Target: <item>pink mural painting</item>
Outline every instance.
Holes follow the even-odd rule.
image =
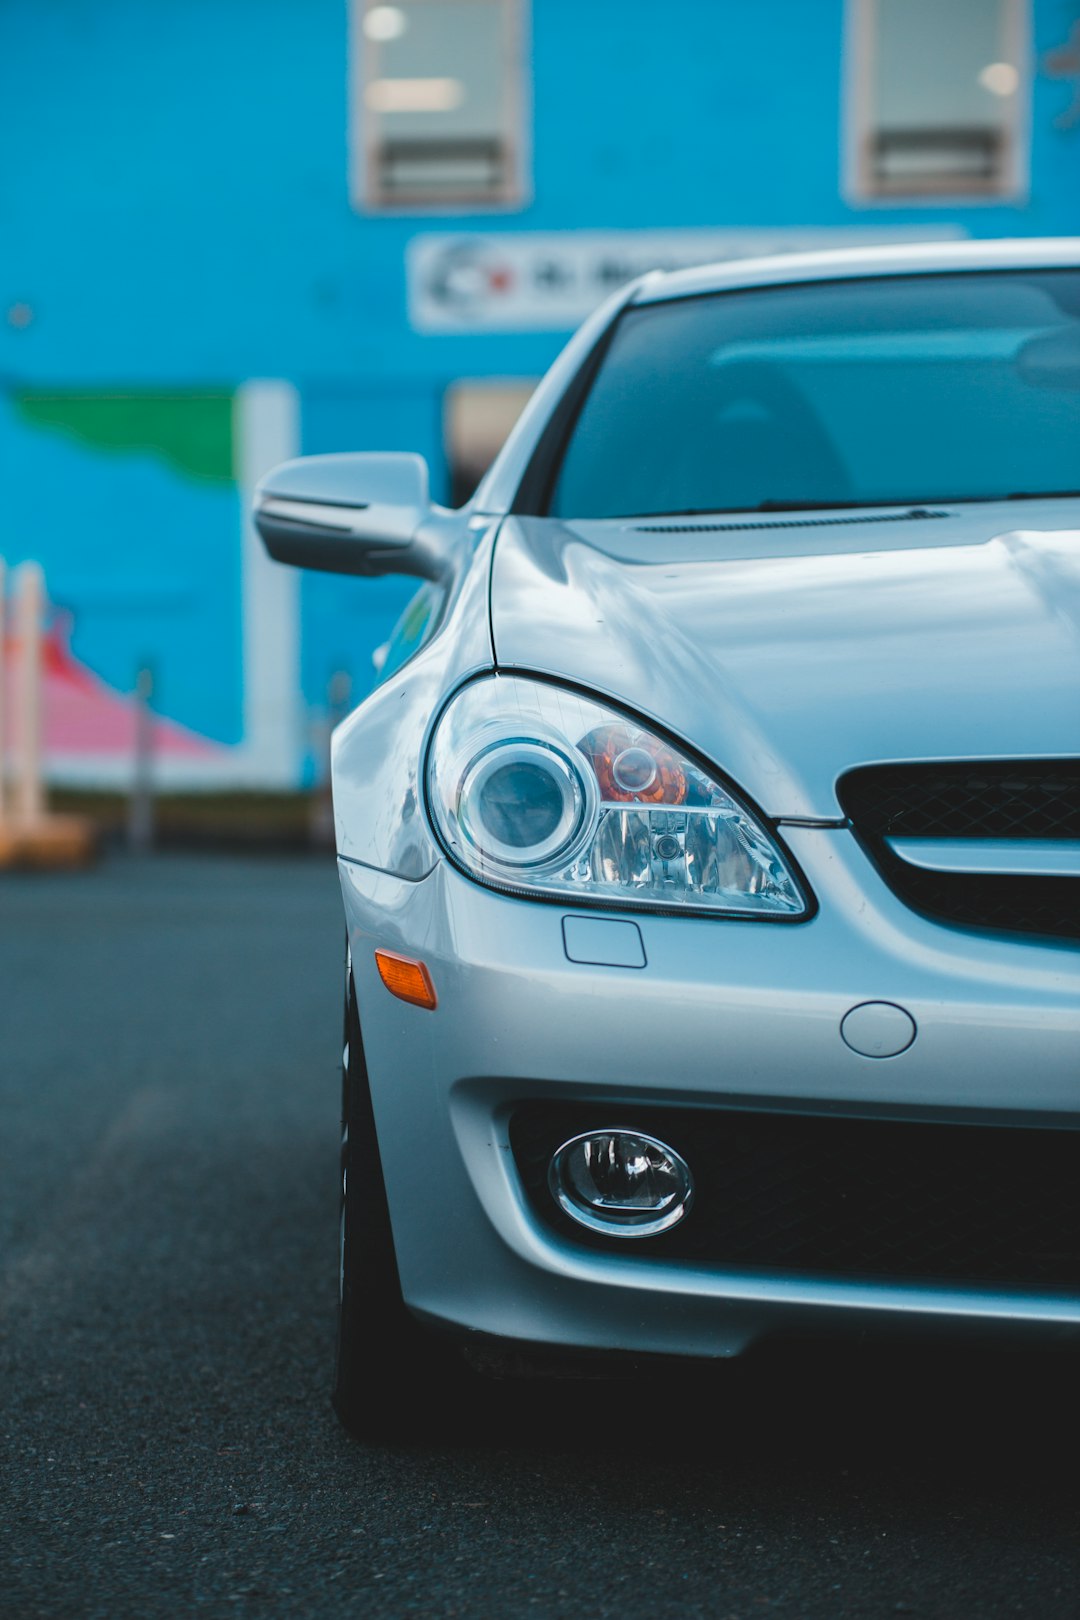
[[[45,633],[43,644],[44,740],[46,760],[109,756],[114,759],[133,756],[136,743],[136,706],[133,698],[109,686],[72,655],[68,643],[70,622],[66,615],[54,615]],[[172,721],[155,717],[152,732],[154,753],[165,758],[207,762],[224,758],[229,750]],[[5,690],[12,692],[17,678],[16,641],[10,632],[4,642]]]

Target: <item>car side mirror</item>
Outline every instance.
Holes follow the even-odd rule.
[[[429,501],[427,464],[418,454],[388,453],[346,453],[306,457],[283,463],[267,474],[255,489],[254,523],[270,555],[277,561],[299,567],[352,575],[410,574],[426,578],[440,578],[445,566],[445,552],[430,520],[440,512]]]

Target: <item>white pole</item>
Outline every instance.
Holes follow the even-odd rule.
[[[15,609],[19,672],[16,697],[18,709],[15,802],[16,816],[26,826],[32,826],[43,819],[44,804],[42,774],[42,625],[44,602],[44,580],[40,565],[28,561],[18,569]]]
[[[3,825],[5,808],[5,781],[6,759],[5,715],[6,633],[6,568],[3,558],[0,558],[0,829]]]
[[[235,467],[242,498],[243,530],[241,571],[243,594],[242,617],[243,666],[244,768],[249,786],[294,789],[302,755],[303,727],[300,668],[300,579],[297,571],[272,562],[254,528],[251,513],[254,485],[273,465],[299,455],[299,396],[291,384],[281,380],[253,379],[241,385],[234,398],[233,431]]]

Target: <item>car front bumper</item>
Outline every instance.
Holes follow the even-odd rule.
[[[403,1294],[415,1313],[443,1326],[551,1346],[714,1357],[732,1355],[768,1335],[818,1330],[981,1325],[1068,1335],[1080,1332],[1080,1292],[797,1275],[664,1260],[662,1252],[598,1252],[568,1239],[539,1220],[524,1191],[511,1151],[508,1122],[516,1105],[547,1100],[596,1103],[596,1127],[619,1125],[619,1110],[697,1106],[894,1119],[1052,1126],[1065,1130],[1080,1127],[1080,973],[1075,949],[942,927],[908,911],[887,889],[850,834],[841,829],[785,828],[785,837],[821,903],[812,920],[796,925],[635,913],[646,959],[643,967],[600,966],[568,960],[563,918],[592,913],[485,891],[445,863],[413,883],[343,860],[339,864],[368,1067]],[[879,1000],[904,1007],[918,1030],[910,1047],[892,1058],[863,1057],[844,1042],[839,1026],[852,1007]],[[439,998],[433,1013],[395,1000],[381,984],[373,958],[378,946],[424,960]]]

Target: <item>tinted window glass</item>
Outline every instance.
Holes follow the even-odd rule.
[[[906,504],[1080,490],[1080,271],[1036,274],[913,276],[725,293],[632,309],[622,317],[567,444],[550,502],[552,515],[586,518],[844,504]]]
[[[376,685],[381,684],[397,671],[425,645],[438,627],[439,619],[446,600],[446,589],[441,583],[425,582],[410,600],[394,628],[387,644],[385,657],[379,669]]]

